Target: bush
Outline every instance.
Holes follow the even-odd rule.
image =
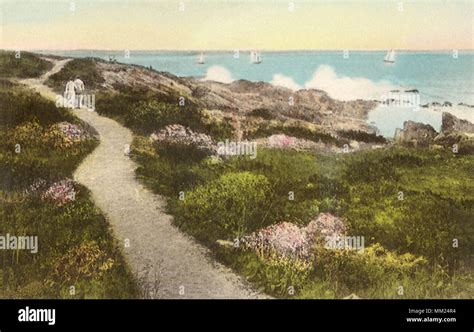
[[[95,89],[99,87],[105,81],[96,66],[96,59],[88,58],[82,58],[80,59],[74,59],[68,62],[59,72],[54,74],[50,76],[46,82],[46,84],[56,90],[56,91],[63,92],[66,84],[70,79],[74,79],[76,76],[80,76],[81,80],[84,82],[86,89]]]
[[[339,146],[348,143],[348,141],[339,139],[334,137],[328,133],[322,132],[314,131],[310,129],[298,126],[272,125],[268,123],[264,123],[259,126],[257,130],[247,134],[247,139],[253,139],[263,137],[267,137],[276,134],[283,134],[294,137],[308,140],[316,142],[321,142],[329,144],[333,144]]]
[[[386,139],[383,136],[365,132],[358,130],[351,130],[343,131],[345,130],[341,130],[337,132],[337,133],[339,137],[351,140],[359,141],[360,142],[373,143],[377,143],[382,144],[386,143]]]
[[[415,254],[426,256],[434,264],[446,264],[452,272],[459,260],[469,261],[474,251],[474,245],[472,240],[474,236],[474,226],[472,222],[472,207],[464,208],[457,203],[449,199],[444,199],[430,193],[412,194],[406,197],[394,219],[395,232],[391,236],[397,240],[395,246],[401,252],[411,252]],[[455,238],[459,243],[457,247],[453,245]]]
[[[336,250],[321,248],[316,248],[315,252],[313,269],[315,276],[329,282],[332,286],[336,297],[340,296],[342,291],[360,292],[369,288],[378,288],[389,278],[396,279],[400,279],[406,276],[413,276],[417,270],[423,268],[427,261],[422,257],[417,257],[411,254],[397,255],[384,249],[381,245],[375,244],[362,252],[358,252],[353,250]]]
[[[187,107],[181,107],[176,104],[170,104],[157,101],[148,101],[146,102],[141,102],[135,107],[131,108],[125,119],[125,124],[140,132],[149,133],[155,130],[163,128],[168,125],[175,124],[180,124],[195,130],[201,129],[202,125],[202,115],[200,111]]]
[[[223,175],[218,179],[198,187],[185,195],[185,199],[178,202],[175,210],[176,214],[176,221],[179,226],[192,234],[202,241],[212,243],[219,239],[234,239],[263,226],[264,212],[262,208],[267,202],[270,189],[270,185],[267,179],[261,175],[257,175],[247,172],[240,173],[228,173]]]
[[[77,122],[77,120],[69,113],[64,109],[57,108],[53,102],[43,98],[37,93],[35,93],[16,87],[12,89],[0,89],[0,104],[2,107],[0,114],[0,129],[11,129],[18,125],[23,123],[36,121],[43,126],[47,126],[62,121]]]
[[[179,124],[209,135],[214,138],[222,140],[233,136],[233,129],[230,124],[223,122],[216,122],[194,105],[189,103],[182,107],[178,106],[177,99],[174,104],[170,98],[165,98],[159,94],[144,88],[127,87],[122,89],[118,92],[110,93],[103,92],[97,97],[96,104],[96,109],[99,114],[114,118],[140,135],[148,135],[154,131],[161,129],[168,125]]]
[[[15,58],[16,52],[8,51],[0,51],[0,77],[9,77],[28,78],[37,77],[44,73],[52,68],[52,63],[46,60],[41,59],[40,57],[35,54],[27,52],[21,52],[19,58]]]
[[[258,117],[262,118],[266,120],[271,120],[275,118],[275,116],[267,109],[262,108],[258,108],[251,111],[248,115],[251,116]]]

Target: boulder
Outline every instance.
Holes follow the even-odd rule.
[[[395,135],[395,141],[403,143],[411,143],[415,145],[422,144],[428,144],[433,141],[438,134],[435,130],[431,125],[419,123],[412,121],[405,121],[403,130],[397,128]]]
[[[455,132],[464,133],[474,133],[474,124],[466,120],[460,119],[453,115],[447,112],[442,112],[442,120],[441,133],[445,135],[450,134]]]

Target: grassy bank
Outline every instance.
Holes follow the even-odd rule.
[[[214,250],[216,257],[238,271],[273,295],[285,297],[293,296],[327,298],[342,297],[354,293],[361,297],[390,298],[404,298],[473,297],[471,270],[473,229],[472,220],[474,199],[470,169],[474,163],[473,156],[458,158],[448,154],[421,153],[417,150],[398,148],[348,155],[323,155],[315,157],[308,154],[285,151],[259,150],[256,160],[240,157],[216,163],[207,158],[200,161],[176,163],[177,157],[170,161],[164,153],[159,154],[147,138],[136,138],[133,153],[140,166],[136,173],[149,187],[169,198],[169,208],[178,226]],[[310,264],[301,266],[276,259],[265,259],[251,252],[234,248],[225,248],[216,244],[217,240],[235,241],[238,237],[283,221],[304,226],[320,212],[329,212],[347,220],[350,234],[364,236],[368,248],[364,255],[326,250],[316,250]],[[457,181],[452,174],[471,181]],[[289,192],[294,192],[294,200],[289,200]],[[453,248],[453,238],[461,244]],[[179,200],[180,192],[184,192],[184,200]],[[421,172],[423,181],[417,181]],[[398,294],[401,285],[404,293]]]
[[[77,75],[85,82],[87,82],[87,89],[97,89],[104,80],[97,69],[96,64],[97,59],[85,58],[80,59],[73,59],[66,64],[61,71],[50,76],[46,82],[46,84],[52,88],[57,92],[62,92],[66,84],[70,79],[74,80]]]
[[[2,51],[0,53],[0,78],[8,78],[12,77],[21,78],[30,78],[39,76],[52,68],[51,62],[41,59],[37,55],[27,52]]]
[[[2,177],[0,184],[0,235],[27,236],[36,236],[38,240],[37,254],[27,250],[0,250],[0,298],[133,298],[137,292],[131,275],[112,236],[108,223],[94,205],[87,189],[69,180],[80,161],[97,146],[98,141],[82,132],[78,134],[84,127],[79,120],[63,109],[59,109],[51,102],[8,81],[2,81],[0,87],[0,103],[2,107],[0,123],[0,173]]]

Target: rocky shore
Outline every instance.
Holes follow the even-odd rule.
[[[439,133],[430,125],[405,120],[403,129],[397,129],[395,133],[395,141],[399,143],[415,146],[431,146],[435,148],[446,147],[453,149],[453,152],[470,152],[474,151],[474,124],[466,120],[460,119],[453,115],[447,112],[443,112],[441,129]]]
[[[239,80],[228,84],[211,81],[205,81],[194,78],[183,78],[164,72],[160,72],[139,66],[97,61],[97,67],[105,82],[100,85],[102,89],[111,90],[120,89],[124,87],[144,88],[153,91],[168,101],[174,100],[178,102],[182,96],[182,101],[194,104],[206,109],[215,110],[241,115],[245,115],[260,108],[266,110],[274,116],[283,120],[288,119],[299,119],[323,126],[331,130],[358,130],[371,133],[375,130],[365,123],[365,119],[369,111],[377,106],[377,102],[364,100],[349,101],[345,102],[336,100],[328,96],[326,92],[316,89],[293,91],[287,88],[275,86],[264,82],[252,82],[245,80]]]

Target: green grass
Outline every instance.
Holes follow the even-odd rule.
[[[350,142],[346,138],[338,138],[328,133],[316,131],[306,128],[298,126],[285,126],[281,124],[274,125],[267,123],[262,123],[256,130],[248,133],[246,138],[251,139],[270,136],[274,134],[285,134],[291,136],[316,142],[320,142],[342,146]]]
[[[168,100],[164,100],[158,95],[143,89],[129,89],[129,90],[117,92],[102,93],[97,97],[96,108],[98,113],[112,118],[131,129],[137,134],[142,135],[147,135],[168,125],[179,123],[193,130],[207,132],[216,138],[221,139],[232,137],[233,133],[232,127],[226,123],[218,123],[213,121],[200,110],[191,104],[181,107],[177,103],[173,103]]]
[[[98,142],[92,139],[67,147],[54,146],[45,136],[52,124],[63,121],[67,121],[80,124],[79,120],[67,112],[56,108],[53,102],[47,101],[40,96],[14,85],[10,85],[4,82],[0,89],[0,104],[5,105],[2,109],[2,124],[0,131],[2,138],[0,145],[0,201],[0,234],[37,236],[39,244],[38,253],[33,254],[26,250],[0,250],[0,298],[128,298],[137,296],[137,290],[134,279],[126,265],[118,245],[114,240],[107,221],[94,205],[89,190],[75,183],[76,196],[74,201],[61,206],[25,192],[36,180],[41,179],[51,182],[66,178],[71,178],[74,170],[83,158],[97,146]],[[16,151],[17,144],[22,148]],[[71,286],[75,292],[71,294]]]
[[[400,298],[397,292],[398,284],[405,285],[405,297],[421,298],[440,297],[474,297],[470,286],[474,231],[472,223],[474,197],[465,185],[441,176],[449,169],[472,184],[472,177],[468,166],[474,164],[471,156],[462,157],[404,148],[381,149],[354,154],[318,155],[288,151],[259,149],[256,160],[241,157],[215,164],[206,161],[174,164],[154,149],[145,138],[137,138],[133,146],[133,156],[141,166],[137,170],[137,175],[155,191],[168,196],[170,211],[179,227],[213,249],[216,257],[273,295],[289,298],[287,287],[292,286],[298,290],[294,296],[342,297],[354,293],[364,297],[387,298]],[[394,255],[409,254],[427,259],[426,265],[409,273],[401,274],[388,268],[372,273],[367,264],[350,257],[328,272],[314,273],[322,268],[317,265],[311,273],[298,271],[288,266],[265,261],[251,253],[232,249],[222,249],[215,244],[218,239],[232,240],[242,234],[283,220],[303,225],[320,212],[331,212],[347,220],[351,234],[365,236],[367,246],[380,244]],[[224,177],[231,175],[243,181],[239,174],[253,174],[263,177],[268,184],[263,186],[266,199],[259,201],[253,198],[242,208],[237,201],[246,197],[246,190],[238,195],[226,188]],[[412,184],[420,170],[430,170],[425,176],[432,182],[444,182],[436,194],[422,183]],[[349,281],[335,279],[335,275],[352,273],[361,276]],[[462,200],[453,199],[450,188],[462,195]],[[463,246],[452,248],[452,238],[457,238]],[[288,191],[294,191],[295,201],[288,200]],[[180,190],[186,194],[184,202],[178,199]],[[352,264],[350,270],[341,270],[348,262]],[[400,191],[404,192],[404,200],[397,199]],[[440,281],[430,283],[430,276]],[[381,263],[372,263],[375,268]],[[208,195],[215,190],[218,194]],[[243,209],[247,215],[240,215]]]
[[[0,78],[7,78],[15,77],[20,78],[29,78],[38,77],[53,67],[51,62],[39,58],[38,55],[27,52],[22,52],[18,53],[11,51],[0,51]]]
[[[105,81],[98,70],[96,64],[97,59],[87,58],[83,58],[79,59],[74,59],[70,61],[63,67],[61,71],[50,76],[46,82],[46,84],[58,92],[62,92],[68,80],[74,80],[76,76],[79,76],[84,83],[87,89],[95,89],[100,88],[100,85]]]

